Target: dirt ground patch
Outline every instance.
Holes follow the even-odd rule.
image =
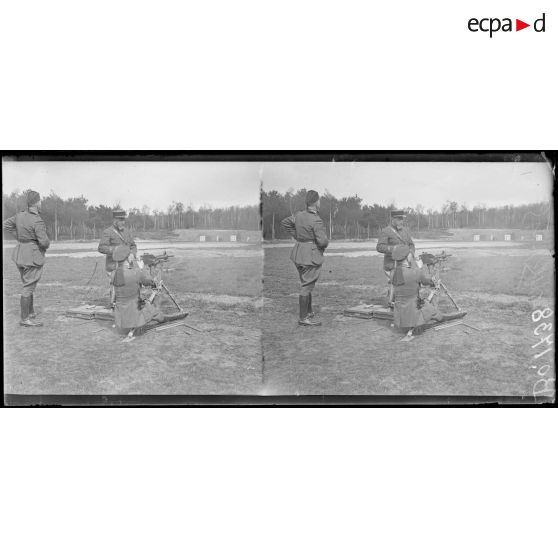
[[[453,256],[443,279],[459,305],[468,312],[466,321],[481,331],[458,326],[439,331],[428,330],[408,343],[385,322],[343,317],[343,309],[360,303],[385,298],[386,282],[380,259],[360,256],[353,258],[326,257],[314,299],[323,322],[322,327],[306,328],[297,325],[298,304],[297,299],[298,277],[289,257],[289,245],[265,251],[264,278],[264,297],[271,300],[264,305],[263,340],[265,359],[263,393],[298,395],[428,395],[531,396],[537,377],[533,368],[536,351],[530,347],[538,341],[533,332],[532,310],[544,307],[554,308],[554,262],[550,255],[526,253],[523,258],[512,258],[502,255],[478,256],[476,250]],[[441,308],[451,310],[451,302],[441,299]],[[554,376],[554,358],[551,352],[551,372]]]
[[[263,258],[263,253],[258,246],[243,245],[246,247],[238,246],[234,246],[233,248],[225,247],[216,244],[215,246],[208,246],[204,245],[203,248],[198,247],[178,246],[166,247],[142,249],[138,250],[139,255],[149,251],[158,253],[162,253],[163,249],[175,256],[180,256],[186,258],[192,258],[197,260],[203,258]],[[73,259],[96,258],[100,256],[97,250],[63,249],[49,251],[49,258],[67,257]]]
[[[164,280],[183,308],[189,312],[187,323],[200,331],[179,327],[162,332],[151,331],[130,343],[123,343],[109,323],[68,318],[63,315],[67,309],[85,303],[108,304],[108,285],[102,257],[76,259],[68,257],[48,258],[36,295],[36,306],[46,327],[29,329],[18,326],[20,279],[14,264],[6,257],[3,262],[4,284],[4,389],[7,394],[75,394],[81,395],[158,394],[208,395],[217,394],[256,394],[261,390],[262,374],[261,318],[262,312],[261,259],[259,246],[253,246],[253,257],[242,258],[228,257],[234,250],[224,252],[219,258],[196,257],[195,251],[177,254],[172,261],[173,271],[164,274]],[[166,299],[165,307],[172,312],[172,303]]]
[[[445,240],[441,241],[423,239],[415,241],[417,255],[423,252],[433,251],[437,253],[444,251],[453,255],[461,257],[491,258],[495,256],[505,255],[509,257],[528,258],[532,256],[548,256],[553,254],[553,245],[549,242],[542,243],[532,242],[494,241],[473,242]],[[376,251],[377,239],[367,241],[331,241],[327,251],[328,257],[360,258],[362,257],[380,259],[384,256]],[[263,244],[265,251],[284,248],[292,246],[292,241],[283,241]]]
[[[253,248],[254,244],[250,243],[236,242],[206,242],[202,243],[198,242],[187,242],[176,240],[144,240],[136,239],[138,250],[140,254],[144,251],[149,252],[155,250],[172,250],[179,249],[195,251],[205,248],[220,248],[230,250],[249,248]],[[93,241],[52,241],[49,250],[49,255],[60,252],[70,253],[88,251],[97,254],[97,248],[100,240]],[[11,240],[7,240],[3,243],[5,249],[13,248],[17,242]]]

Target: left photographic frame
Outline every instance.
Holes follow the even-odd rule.
[[[79,404],[72,396],[188,396],[255,395],[261,389],[262,361],[261,329],[263,256],[260,227],[258,163],[249,161],[136,155],[24,154],[2,156],[4,348],[4,391],[6,404],[70,397],[69,402]]]

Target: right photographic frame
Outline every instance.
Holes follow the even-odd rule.
[[[443,396],[455,401],[496,401],[512,403],[555,402],[555,359],[554,355],[555,281],[553,195],[556,153],[422,153],[284,154],[260,165],[264,249],[263,396],[352,396],[390,401],[398,398],[439,402]]]

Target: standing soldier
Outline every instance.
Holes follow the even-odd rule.
[[[318,192],[310,189],[306,195],[306,210],[298,212],[295,216],[285,218],[281,224],[296,241],[291,253],[290,259],[295,265],[299,274],[301,285],[299,300],[299,325],[314,326],[321,326],[321,321],[317,320],[312,309],[312,292],[319,277],[324,257],[324,252],[328,245],[328,240],[324,224],[318,213],[320,205]]]
[[[122,210],[113,210],[113,224],[103,231],[101,239],[98,248],[99,253],[106,254],[106,263],[105,268],[110,281],[112,274],[116,269],[117,265],[113,258],[113,253],[116,247],[122,245],[128,246],[135,258],[137,251],[137,246],[129,230],[125,226],[126,212]],[[110,296],[110,301],[111,307],[114,307],[114,289],[111,281]]]
[[[41,322],[35,320],[36,316],[34,308],[33,294],[42,274],[46,251],[51,243],[46,233],[45,223],[40,215],[40,193],[30,190],[26,193],[27,210],[19,213],[3,222],[3,229],[15,236],[18,242],[11,256],[19,271],[23,285],[20,301],[21,313],[20,325],[29,327],[43,326]]]
[[[389,305],[393,307],[394,299],[394,293],[392,281],[395,266],[392,254],[395,247],[401,245],[408,246],[413,256],[415,252],[415,245],[406,226],[404,226],[405,212],[401,210],[394,210],[390,212],[391,220],[391,224],[383,229],[377,244],[376,250],[384,255],[384,272],[388,278],[389,290]]]

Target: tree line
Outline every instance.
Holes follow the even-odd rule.
[[[132,231],[139,232],[194,228],[199,229],[235,229],[256,230],[260,229],[260,215],[258,206],[233,206],[222,208],[201,207],[196,210],[190,206],[186,206],[181,202],[173,201],[165,211],[153,210],[146,206],[128,209],[127,225]],[[42,198],[41,215],[46,224],[48,236],[54,240],[81,239],[98,239],[102,231],[113,223],[112,210],[117,209],[125,209],[119,206],[113,207],[102,205],[89,205],[87,199],[83,196],[64,199],[52,191],[48,196]],[[3,219],[9,218],[17,212],[26,209],[25,192],[15,191],[8,195],[2,192],[2,203]]]
[[[320,215],[326,227],[330,238],[361,239],[377,237],[380,230],[390,223],[390,211],[394,209],[404,209],[408,212],[407,223],[410,229],[417,232],[428,230],[456,228],[497,228],[547,230],[553,229],[552,205],[543,202],[518,205],[507,205],[500,207],[489,207],[485,204],[472,206],[448,200],[439,209],[429,208],[419,205],[415,207],[397,208],[393,205],[365,204],[357,194],[347,197],[338,198],[326,191],[320,201]],[[282,194],[275,190],[262,190],[262,222],[264,239],[271,240],[290,237],[280,226],[282,219],[305,208],[306,189],[292,190]]]

